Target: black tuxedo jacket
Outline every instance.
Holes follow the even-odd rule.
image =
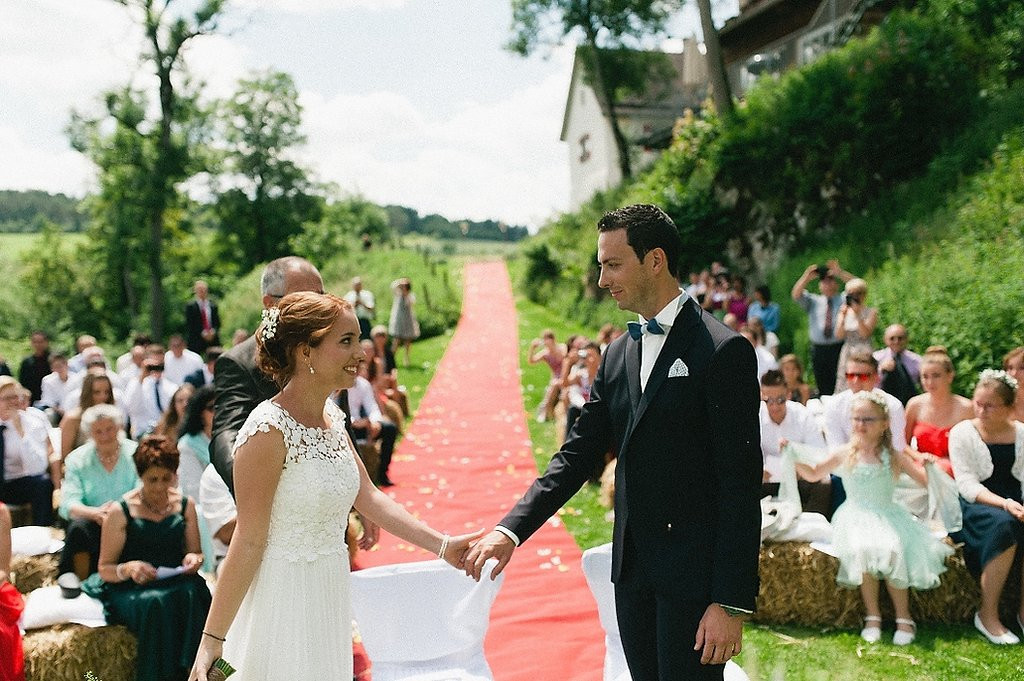
[[[758,559],[760,539],[760,488],[762,472],[758,413],[759,399],[755,354],[751,345],[687,299],[674,322],[642,394],[639,379],[641,343],[624,334],[607,348],[588,401],[562,448],[517,505],[500,523],[524,541],[581,488],[607,451],[617,450],[612,580],[618,582],[625,570],[643,569],[657,588],[689,600],[712,602],[753,610],[758,589]],[[687,376],[667,376],[677,359],[685,365]]]
[[[210,447],[211,461],[233,494],[233,447],[237,434],[250,414],[259,403],[272,397],[280,391],[280,387],[256,367],[256,344],[255,335],[250,337],[220,356],[217,361],[214,374],[214,385],[216,392],[213,431]],[[340,402],[343,410],[348,416],[348,401],[343,390]],[[346,428],[352,441],[356,440],[351,429],[351,419],[346,417]]]
[[[202,336],[203,324],[198,301],[192,300],[186,306],[185,312],[186,322],[186,344],[189,349],[202,355],[206,348],[213,345],[220,345],[219,332],[221,327],[218,308],[214,302],[210,301],[211,318],[210,322],[211,326],[217,333],[212,342],[208,343]]]

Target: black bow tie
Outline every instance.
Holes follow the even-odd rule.
[[[645,325],[638,322],[627,322],[627,331],[633,340],[640,340],[643,334],[644,327],[650,333],[660,335],[665,335],[665,330],[658,322],[656,318],[652,318]]]

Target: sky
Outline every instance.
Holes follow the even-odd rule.
[[[525,59],[505,50],[511,18],[508,0],[232,0],[218,34],[197,38],[184,56],[191,74],[205,82],[205,97],[230,97],[239,79],[267,69],[290,72],[299,90],[307,144],[295,154],[317,180],[335,183],[343,194],[358,194],[380,204],[398,204],[456,219],[494,219],[535,228],[567,208],[569,193],[568,151],[559,136],[572,65],[573,45],[561,45]],[[0,155],[0,189],[41,189],[81,197],[95,187],[95,170],[87,159],[70,148],[65,131],[72,110],[98,113],[101,92],[131,83],[153,92],[154,79],[139,61],[141,35],[126,9],[111,0],[0,0]],[[669,33],[676,39],[700,34],[692,4],[672,22]],[[171,7],[188,7],[194,0],[176,0]]]

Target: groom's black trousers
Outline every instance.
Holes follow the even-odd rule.
[[[643,565],[639,565],[631,546],[626,548],[623,569],[615,588],[616,612],[623,646],[632,681],[722,681],[725,665],[702,665],[700,661],[701,651],[693,650],[698,626],[709,604],[687,599],[677,594],[657,589],[648,578]]]

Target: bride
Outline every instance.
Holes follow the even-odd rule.
[[[435,553],[454,565],[482,532],[451,537],[431,529],[374,486],[346,434],[343,412],[327,399],[334,390],[351,388],[364,355],[359,342],[359,325],[350,305],[334,295],[303,292],[285,296],[276,308],[266,310],[257,334],[257,361],[260,369],[284,387],[278,394],[256,407],[238,434],[234,447],[234,472],[238,518],[189,681],[206,681],[213,661],[222,656],[239,671],[232,681],[349,679],[353,678],[348,555],[345,546],[345,531],[350,507],[396,536]]]

